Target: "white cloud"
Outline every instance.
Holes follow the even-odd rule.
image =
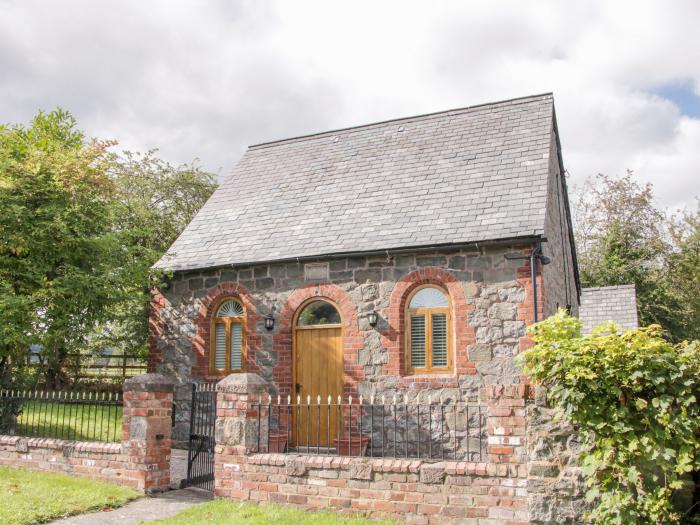
[[[40,108],[49,109],[57,105],[70,109],[91,135],[119,139],[124,147],[141,150],[158,146],[166,159],[180,163],[198,156],[206,168],[228,172],[248,144],[287,136],[554,90],[566,166],[576,182],[596,173],[621,174],[631,167],[641,182],[654,182],[659,202],[665,206],[693,205],[693,197],[699,194],[700,120],[686,116],[671,102],[653,94],[662,85],[689,81],[700,93],[700,44],[695,26],[700,16],[700,3],[691,0],[663,3],[650,1],[586,2],[452,2],[366,1],[192,2],[84,1],[63,2],[5,1],[0,17],[0,113],[3,121],[26,121]]]

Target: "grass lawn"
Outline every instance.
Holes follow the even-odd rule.
[[[82,478],[71,477],[65,474],[40,472],[0,467],[0,525],[26,525],[42,523],[54,519],[70,515],[107,508],[118,507],[131,500],[141,495],[133,489]]]
[[[211,523],[218,525],[344,525],[394,525],[394,522],[373,520],[360,517],[341,516],[329,511],[315,512],[302,510],[289,507],[267,504],[258,505],[219,499],[192,507],[168,519],[148,522],[153,525],[199,525]]]
[[[57,438],[75,440],[104,441],[111,442],[121,440],[122,406],[118,405],[110,406],[92,406],[85,404],[57,403],[46,403],[40,400],[25,402],[17,419],[17,435]]]

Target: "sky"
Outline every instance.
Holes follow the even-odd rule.
[[[161,157],[174,164],[193,161],[224,179],[248,145],[286,137],[553,91],[565,165],[573,187],[598,173],[622,176],[629,168],[640,183],[652,182],[658,205],[665,208],[695,207],[700,191],[700,3],[694,0],[656,1],[421,1],[272,1],[96,0],[68,1],[0,0],[0,123],[27,123],[38,110],[69,109],[89,136],[119,141],[119,148],[140,151],[158,147]]]

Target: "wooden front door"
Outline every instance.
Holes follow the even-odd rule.
[[[294,330],[294,368],[295,404],[297,394],[301,399],[301,404],[293,413],[293,441],[296,446],[317,446],[332,447],[338,432],[338,419],[337,398],[343,395],[343,341],[341,320],[336,307],[329,302],[322,300],[314,300],[302,306],[296,320]],[[328,406],[328,396],[332,397],[332,405]],[[306,403],[308,399],[312,400],[310,406]],[[322,398],[318,406],[318,396]]]

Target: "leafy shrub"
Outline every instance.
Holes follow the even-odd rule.
[[[643,524],[676,523],[690,518],[696,507],[684,513],[678,498],[691,474],[700,470],[700,406],[698,402],[700,386],[700,344],[696,342],[673,345],[664,338],[660,327],[655,325],[621,333],[615,324],[607,323],[598,327],[591,335],[581,336],[581,322],[562,311],[530,328],[536,346],[521,355],[525,371],[532,379],[548,388],[549,401],[561,409],[565,417],[578,427],[585,445],[580,459],[587,486],[586,498],[594,505],[589,517],[597,524]]]

